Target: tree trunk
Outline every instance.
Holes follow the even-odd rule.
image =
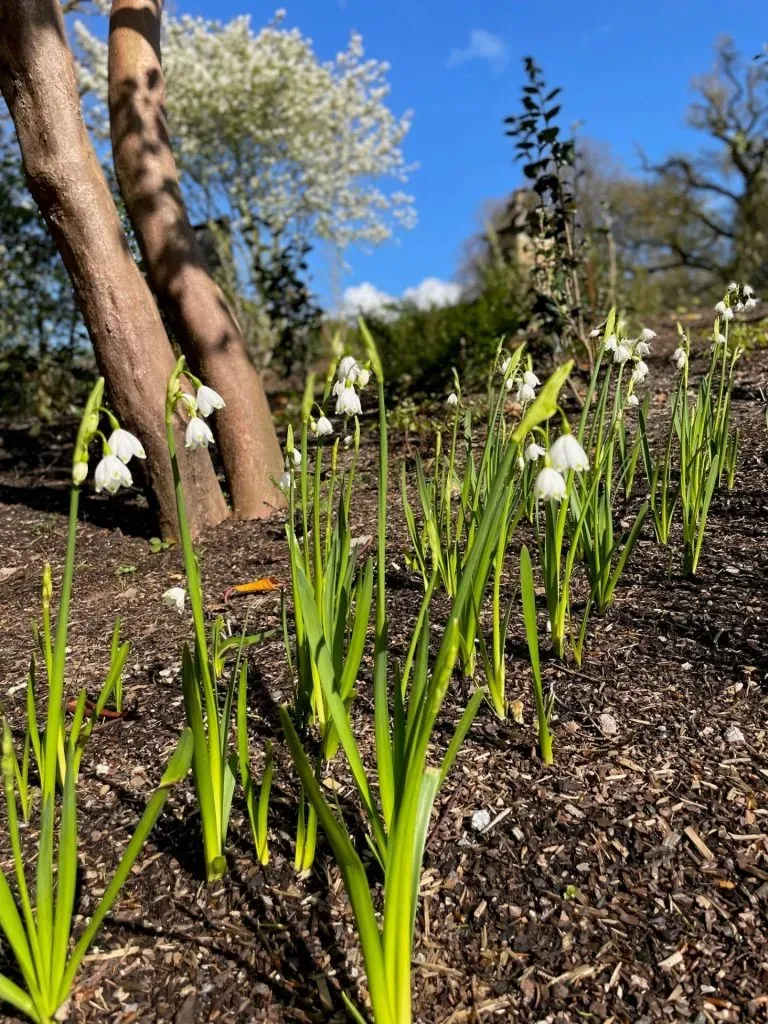
[[[176,533],[175,497],[164,427],[165,388],[175,360],[152,295],[132,258],[113,201],[83,123],[72,58],[58,0],[1,0],[0,5],[0,88],[15,124],[29,187],[48,225],[69,274],[116,414],[123,425],[139,437],[147,453],[146,471],[162,534],[170,537]],[[181,444],[180,464],[194,533],[223,520],[228,512],[209,457],[205,452],[186,453]]]
[[[165,88],[160,56],[161,0],[113,0],[109,36],[109,105],[113,153],[118,182],[148,270],[151,286],[170,316],[191,367],[224,398],[227,406],[216,414],[215,429],[236,516],[247,518],[266,516],[285,501],[273,482],[282,472],[282,457],[260,377],[247,352],[245,341],[222,292],[210,274],[189,218],[179,185],[177,169],[170,146],[165,109]]]

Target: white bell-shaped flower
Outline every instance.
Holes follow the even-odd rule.
[[[209,427],[202,418],[195,416],[190,421],[187,426],[185,434],[185,447],[191,450],[195,450],[202,447],[206,448],[210,445],[214,443],[214,437]]]
[[[635,383],[641,383],[648,375],[649,370],[647,365],[641,358],[635,365],[631,375],[631,380]]]
[[[593,339],[598,338],[601,334],[602,332],[598,329],[594,329],[589,332],[589,337]]]
[[[501,363],[500,368],[501,375],[505,375],[511,363],[511,357],[506,356]]]
[[[290,471],[284,471],[281,475],[278,481],[278,486],[284,493],[288,493],[290,491],[292,482]]]
[[[748,297],[752,296],[755,290],[750,285],[745,283],[743,286],[742,291],[743,294]]]
[[[109,437],[107,443],[112,454],[126,464],[134,457],[141,459],[145,459],[146,455],[145,451],[140,441],[130,432],[119,427],[113,431]]]
[[[522,455],[518,455],[517,460],[517,467],[519,471],[524,471],[526,463],[524,458]]]
[[[523,405],[532,401],[535,399],[535,390],[529,383],[522,383],[518,390],[516,398],[519,403]]]
[[[603,348],[607,352],[612,352],[616,350],[618,342],[615,334],[610,334],[605,340]]]
[[[128,487],[132,485],[132,476],[126,465],[115,455],[111,454],[102,457],[97,466],[94,475],[96,493],[106,490],[109,494],[115,494],[121,486]]]
[[[723,318],[727,321],[733,320],[734,314],[734,310],[730,307],[726,307],[726,308],[723,314]]]
[[[641,358],[647,357],[651,351],[650,345],[646,341],[638,340],[634,347],[634,354]]]
[[[214,411],[225,407],[225,403],[222,397],[213,389],[205,385],[201,385],[197,392],[197,410],[200,416],[207,417]]]
[[[751,296],[746,299],[744,304],[744,308],[748,310],[755,308],[757,305],[759,300],[755,297]]]
[[[538,377],[534,372],[530,370],[526,370],[523,374],[523,382],[533,388],[540,386],[540,381]]]
[[[552,500],[558,502],[565,498],[566,494],[566,483],[562,474],[554,468],[548,467],[544,467],[538,474],[534,483],[534,494],[537,499],[542,500]]]
[[[717,332],[714,339],[716,344],[726,344],[727,340],[726,336],[722,333]]]
[[[638,407],[639,403],[638,397],[634,394],[627,395],[626,405],[630,407]]]
[[[678,347],[673,353],[672,360],[677,366],[678,370],[682,370],[687,365],[687,354],[684,348]]]
[[[733,281],[728,284],[727,289],[728,292],[734,292],[738,290],[738,284],[734,281]]]
[[[347,381],[353,383],[357,376],[357,372],[358,366],[357,361],[352,355],[347,355],[340,360],[337,370],[337,377],[339,381],[343,383]]]
[[[370,380],[370,371],[366,368],[360,366],[357,370],[356,375],[355,382],[360,389],[362,389],[366,387]]]
[[[449,407],[453,408],[457,407],[459,401],[458,396],[454,391],[448,395],[446,399],[446,403]]]
[[[649,328],[645,328],[640,332],[639,340],[646,343],[651,341],[657,336],[655,332]]]
[[[525,457],[528,461],[533,462],[537,461],[541,457],[545,455],[545,449],[541,446],[534,442],[532,442],[525,448]]]
[[[315,433],[319,436],[329,436],[333,434],[333,427],[331,421],[323,415],[321,415],[315,425]]]
[[[721,314],[719,315],[724,315],[727,307],[723,301],[719,301],[714,308],[716,313]]]
[[[564,473],[570,470],[580,472],[589,469],[589,460],[583,448],[577,439],[570,432],[559,436],[550,449],[550,460],[553,467],[560,472]]]
[[[299,468],[301,464],[302,458],[300,450],[294,447],[290,453],[287,453],[285,462],[286,468],[290,468],[291,460],[296,468]]]
[[[336,409],[336,414],[346,416],[361,415],[361,405],[359,397],[354,387],[345,385],[339,392],[337,396]]]
[[[613,362],[619,364],[623,364],[630,358],[631,353],[628,347],[623,344],[618,344],[613,353]]]
[[[183,614],[186,594],[184,589],[180,587],[172,587],[165,591],[162,596],[162,600],[167,606],[176,610],[179,614]]]

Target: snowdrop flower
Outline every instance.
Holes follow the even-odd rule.
[[[540,385],[540,381],[537,375],[530,370],[526,370],[523,375],[523,379],[524,383],[532,388],[538,387]]]
[[[349,381],[353,384],[357,375],[356,370],[358,365],[356,359],[350,355],[342,358],[339,363],[337,371],[338,380],[341,382]]]
[[[687,354],[682,347],[678,347],[673,353],[672,357],[672,361],[676,363],[678,370],[682,370],[687,364]]]
[[[631,354],[629,349],[623,344],[619,344],[615,348],[613,356],[613,362],[620,364],[624,364],[629,359]]]
[[[301,463],[301,453],[298,449],[294,447],[291,452],[286,455],[286,468],[289,468],[291,460],[296,468],[300,467]]]
[[[635,383],[641,383],[647,376],[649,371],[647,365],[643,360],[639,360],[635,365],[630,379]]]
[[[349,448],[352,444],[354,439],[352,435],[347,435],[343,441],[344,447]]]
[[[195,416],[190,421],[187,426],[185,434],[185,447],[191,450],[195,450],[202,447],[207,447],[214,442],[214,437],[210,429],[202,418]]]
[[[639,400],[635,394],[631,394],[627,396],[626,404],[630,407],[637,407],[639,404]]]
[[[511,357],[507,356],[502,362],[500,368],[501,375],[505,375],[511,363]]]
[[[314,431],[319,436],[330,436],[333,432],[333,427],[331,421],[323,415],[321,415],[315,424]]]
[[[651,352],[651,348],[649,344],[642,340],[636,342],[633,353],[641,358],[648,356]]]
[[[727,339],[725,335],[721,333],[716,333],[714,341],[718,344],[727,344]]]
[[[525,460],[520,454],[517,459],[517,466],[518,470],[523,471],[526,465]]]
[[[593,330],[589,332],[589,337],[594,339],[600,336],[601,332],[599,329],[593,329]]]
[[[336,407],[336,414],[346,416],[357,415],[361,415],[361,405],[359,397],[353,386],[344,385],[338,393]]]
[[[507,392],[511,392],[511,391],[515,385],[515,381],[514,376],[511,376],[506,379],[505,386]]]
[[[733,281],[728,284],[727,288],[727,292],[734,292],[738,290],[738,284]]]
[[[357,370],[355,383],[362,389],[366,387],[370,379],[370,371],[367,369],[362,367]]]
[[[452,392],[447,396],[446,403],[449,407],[454,408],[458,405],[458,397],[456,393]]]
[[[565,480],[561,473],[555,469],[548,467],[544,467],[539,473],[534,483],[534,493],[536,498],[540,500],[546,500],[561,501],[566,495],[566,485]]]
[[[578,472],[589,469],[589,463],[587,455],[578,440],[571,434],[567,433],[559,436],[550,448],[550,458],[552,466],[562,473],[572,470]]]
[[[519,403],[525,404],[535,399],[535,390],[529,383],[523,383],[518,390],[516,398]]]
[[[735,307],[735,311],[737,312],[741,312],[744,310],[745,306],[743,302],[739,300],[736,304]]]
[[[197,410],[200,416],[205,417],[209,416],[214,410],[218,410],[225,407],[225,403],[221,396],[213,389],[205,385],[201,385],[197,392]]]
[[[290,491],[292,482],[291,475],[289,471],[285,471],[280,477],[278,481],[278,487],[285,493]]]
[[[754,291],[752,287],[748,284],[744,284],[742,291],[745,296],[749,297],[753,295]]]
[[[606,339],[604,343],[604,350],[607,352],[611,352],[616,350],[617,346],[617,340],[615,335],[611,333]]]
[[[725,315],[726,309],[725,303],[723,301],[719,301],[714,308],[717,313],[721,315]]]
[[[96,493],[106,490],[109,494],[115,494],[121,486],[128,487],[132,485],[132,476],[126,465],[115,455],[111,454],[102,457],[96,468],[94,476]]]
[[[537,461],[541,457],[545,455],[545,449],[541,446],[534,442],[532,442],[525,448],[525,457],[528,461],[533,462]]]
[[[130,460],[134,456],[140,459],[145,459],[146,455],[145,451],[139,440],[133,434],[126,430],[119,428],[113,431],[108,439],[107,444],[112,454],[116,456],[122,462],[127,464]]]
[[[724,313],[722,314],[725,320],[728,321],[732,320],[734,316],[734,310],[730,307],[726,307]]]
[[[162,600],[167,606],[176,610],[179,614],[183,614],[186,594],[184,589],[180,587],[172,587],[165,591],[162,596]]]
[[[657,336],[655,332],[648,328],[644,328],[641,333],[639,337],[641,342],[645,342],[646,343],[651,341]]]
[[[757,298],[749,296],[744,304],[744,309],[751,309],[757,306],[759,300]]]

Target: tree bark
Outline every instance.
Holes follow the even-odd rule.
[[[75,293],[93,344],[98,366],[106,381],[110,401],[121,423],[139,437],[147,453],[146,472],[162,535],[173,536],[176,531],[175,497],[164,427],[165,390],[175,360],[153,298],[130,253],[111,195],[83,123],[72,57],[58,0],[1,0],[0,5],[0,87],[14,121],[29,187],[48,225],[72,281]],[[196,533],[225,519],[228,511],[207,452],[186,452],[181,441],[180,468],[187,495],[192,530]]]
[[[165,109],[165,87],[160,54],[161,0],[113,0],[109,36],[109,105],[113,153],[118,182],[147,267],[152,288],[171,319],[191,367],[224,398],[227,406],[216,414],[215,429],[235,514],[246,519],[268,515],[285,501],[273,482],[282,474],[282,457],[261,380],[248,355],[245,340],[221,290],[212,277],[190,222],[179,185],[178,174],[169,139]]]

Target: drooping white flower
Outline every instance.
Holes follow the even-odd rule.
[[[734,310],[730,307],[726,307],[726,308],[723,314],[724,320],[728,321],[732,320],[734,316]]]
[[[195,416],[188,423],[185,434],[185,447],[191,450],[195,450],[202,447],[207,447],[214,443],[214,437],[209,427],[202,418]]]
[[[623,344],[618,344],[615,349],[613,355],[613,361],[618,364],[623,364],[630,358],[631,354],[630,350]]]
[[[132,485],[132,476],[126,465],[115,455],[111,454],[102,457],[97,466],[94,475],[96,493],[106,490],[109,494],[115,494],[121,486],[128,487]]]
[[[755,297],[750,296],[746,300],[744,304],[745,309],[751,309],[757,306],[759,300]]]
[[[340,360],[337,371],[337,378],[342,384],[347,381],[354,382],[356,375],[357,361],[352,355],[347,355]]]
[[[541,446],[534,442],[532,442],[525,448],[525,457],[528,461],[533,462],[537,461],[541,457],[545,455],[545,449]]]
[[[595,338],[599,337],[602,332],[598,329],[593,329],[593,330],[589,332],[589,337],[594,339]]]
[[[739,300],[740,301],[737,301],[734,308],[736,313],[737,312],[742,312],[745,308],[745,303]]]
[[[179,614],[183,613],[184,609],[186,593],[182,587],[172,587],[165,591],[162,596],[162,600],[167,606],[176,610]]]
[[[649,371],[647,365],[643,360],[639,360],[635,365],[632,373],[631,378],[634,383],[641,383],[647,376]]]
[[[684,348],[678,347],[673,353],[672,360],[677,366],[678,370],[682,370],[687,365],[687,354]]]
[[[604,347],[605,352],[611,352],[616,350],[617,346],[617,339],[614,333],[605,338]]]
[[[582,446],[572,434],[566,433],[559,436],[550,448],[550,460],[553,467],[562,473],[572,470],[579,472],[589,469],[589,460]]]
[[[754,289],[748,284],[744,284],[742,291],[744,295],[749,297],[753,295]]]
[[[505,375],[511,363],[511,357],[507,356],[503,360],[500,366],[500,371],[502,375]]]
[[[520,471],[524,470],[526,465],[524,457],[522,455],[518,455],[517,460],[517,467]]]
[[[725,335],[721,333],[717,333],[714,340],[718,344],[727,344],[727,339]]]
[[[354,438],[351,434],[344,437],[343,443],[346,448],[348,448],[353,444]]]
[[[278,487],[285,493],[290,491],[292,480],[290,472],[286,470],[281,475],[278,481]]]
[[[355,384],[361,389],[366,387],[370,380],[370,371],[363,367],[357,369]]]
[[[650,345],[646,341],[638,340],[634,347],[634,354],[638,357],[643,358],[649,355],[651,351]]]
[[[728,292],[734,292],[738,290],[738,284],[733,281],[728,284],[727,289]]]
[[[540,381],[537,375],[532,371],[526,370],[523,375],[523,382],[533,388],[540,386]]]
[[[649,342],[653,340],[657,335],[654,331],[648,328],[644,328],[641,332],[639,339],[642,342]]]
[[[286,469],[290,466],[291,459],[296,468],[300,467],[302,459],[300,450],[298,448],[294,447],[291,452],[286,454]]]
[[[544,467],[538,474],[534,483],[534,494],[537,499],[542,500],[551,500],[559,502],[566,496],[566,483],[562,474],[554,468],[548,467]]]
[[[321,415],[316,422],[314,429],[317,436],[330,436],[333,432],[333,427],[331,421],[323,415]]]
[[[508,376],[505,382],[505,388],[507,392],[511,392],[516,382],[514,376]]]
[[[458,405],[458,396],[455,392],[451,392],[446,399],[446,403],[449,407],[454,408]]]
[[[214,410],[218,410],[225,407],[225,403],[222,397],[213,389],[205,385],[201,385],[197,392],[197,410],[200,416],[205,417],[209,416]]]
[[[727,307],[723,301],[719,301],[714,308],[717,313],[724,316]]]
[[[518,390],[516,398],[520,404],[525,404],[535,399],[535,390],[529,383],[523,383]]]
[[[145,459],[146,455],[145,451],[140,441],[130,432],[121,428],[113,430],[108,439],[107,444],[112,454],[126,464],[134,457],[141,459]]]
[[[335,414],[344,416],[361,415],[361,405],[359,397],[353,386],[345,386],[338,392]]]
[[[638,397],[634,394],[627,395],[626,405],[630,407],[638,407],[639,403]]]

